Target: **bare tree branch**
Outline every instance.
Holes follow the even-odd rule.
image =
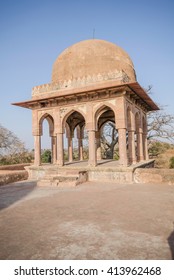
[[[174,140],[174,116],[169,114],[168,114],[161,109],[160,111],[150,112],[148,115],[148,139],[152,139],[152,138],[160,140],[164,139],[173,142]]]
[[[18,137],[12,132],[7,129],[1,125],[0,126],[0,154],[1,156],[5,154],[14,154],[25,150],[24,143],[22,143]]]

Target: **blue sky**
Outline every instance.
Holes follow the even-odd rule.
[[[138,82],[145,88],[149,85],[153,85],[153,93],[152,97],[158,104],[167,105],[166,110],[170,113],[174,113],[174,92],[173,88],[174,58],[174,0],[166,0],[162,1],[158,0],[126,0],[122,1],[112,0],[80,0],[67,0],[61,1],[57,0],[19,0],[17,1],[7,0],[1,1],[0,8],[0,109],[0,123],[7,128],[15,133],[21,140],[25,142],[28,148],[33,148],[33,143],[31,121],[31,112],[32,111],[11,105],[12,102],[17,102],[31,99],[31,91],[33,86],[51,82],[52,65],[59,54],[67,47],[81,40],[91,39],[93,35],[93,30],[95,27],[95,38],[102,39],[115,43],[127,51],[133,61],[136,70]]]

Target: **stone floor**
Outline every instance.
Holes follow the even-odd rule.
[[[129,170],[129,169],[133,170],[138,167],[141,167],[145,165],[145,166],[153,163],[155,161],[151,159],[149,160],[138,162],[134,164],[132,164],[126,167],[119,164],[119,161],[111,159],[103,159],[97,161],[97,166],[93,167],[89,167],[88,165],[88,161],[86,160],[81,161],[65,162],[64,166],[61,168],[75,168],[79,169],[83,168],[88,170],[89,169],[114,169],[118,170],[120,169],[125,170]],[[48,164],[47,167],[49,166]],[[42,166],[44,166],[43,164]],[[51,165],[50,166],[51,168]]]
[[[36,182],[24,181],[0,187],[0,259],[170,259],[174,258],[174,187],[167,185],[146,185],[140,184],[122,185],[107,183],[97,183],[87,182],[77,187],[69,188],[60,188],[36,187]]]

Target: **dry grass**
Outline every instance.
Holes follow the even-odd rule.
[[[164,152],[160,154],[156,157],[155,163],[155,167],[160,168],[170,168],[170,158],[173,157],[174,157],[174,149],[169,149]]]

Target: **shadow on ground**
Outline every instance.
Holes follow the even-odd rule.
[[[22,199],[30,193],[36,188],[36,184],[34,182],[22,181],[24,182],[19,182],[6,185],[0,186],[0,210],[1,210],[10,206],[18,201]]]
[[[174,259],[174,230],[173,230],[168,238],[168,243],[171,251],[171,255],[173,261]]]

